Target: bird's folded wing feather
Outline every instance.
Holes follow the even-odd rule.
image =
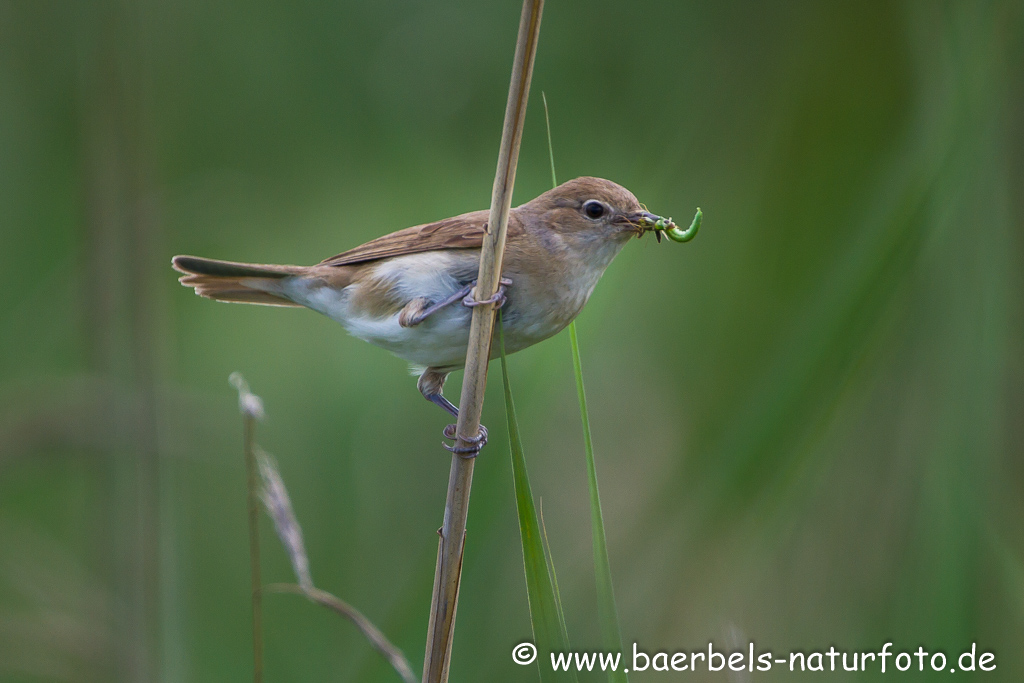
[[[483,210],[457,216],[432,223],[406,228],[381,237],[322,261],[320,265],[337,266],[354,264],[409,254],[438,250],[481,248],[489,211]],[[508,237],[511,238],[521,230],[516,220],[510,216]]]

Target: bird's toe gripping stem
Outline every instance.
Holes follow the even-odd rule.
[[[454,445],[449,445],[443,442],[443,447],[449,451],[462,457],[468,459],[475,458],[486,444],[488,439],[488,432],[485,426],[480,425],[478,435],[464,440],[470,445],[463,447],[458,445],[457,424],[448,424],[443,431],[445,438],[454,440]]]
[[[497,308],[501,308],[506,301],[506,288],[512,285],[512,280],[505,278],[500,278],[497,291],[489,298],[485,300],[476,300],[474,292],[475,288],[467,295],[462,300],[463,305],[469,307],[474,307],[489,304],[495,304]]]

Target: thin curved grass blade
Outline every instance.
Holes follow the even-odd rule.
[[[622,642],[612,581],[603,516],[600,500],[590,425],[583,380],[577,329],[574,321],[569,324],[570,342],[581,417],[587,466],[592,526],[592,539],[598,602],[598,613],[603,647],[606,652],[622,652]],[[553,186],[557,186],[549,115],[546,95],[542,92]],[[623,671],[609,671],[608,679],[613,683],[628,683],[628,675]]]
[[[591,432],[583,379],[577,331],[574,321],[569,327],[573,361],[584,439],[590,499],[595,577],[597,590],[599,623],[602,635],[602,646],[606,652],[622,652],[622,641],[615,600],[596,470]],[[628,675],[622,670],[608,671],[608,680],[614,683],[628,683]]]
[[[549,665],[551,653],[568,653],[569,645],[563,611],[554,586],[553,567],[549,554],[545,552],[544,536],[532,494],[507,368],[503,331],[499,331],[500,355],[517,511],[519,521],[525,573],[534,639],[538,650],[537,662],[541,680],[562,681],[577,681],[575,671],[556,671]]]

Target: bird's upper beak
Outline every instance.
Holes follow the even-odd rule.
[[[699,229],[702,215],[699,208],[691,226],[685,230],[676,225],[671,218],[665,218],[644,210],[621,216],[619,221],[633,231],[640,237],[647,231],[653,231],[659,243],[663,234],[667,236],[674,241],[685,242],[693,238]]]

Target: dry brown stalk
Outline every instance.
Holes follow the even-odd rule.
[[[248,521],[251,579],[252,626],[253,660],[253,683],[263,683],[262,605],[260,552],[258,523],[260,502],[259,492],[261,490],[257,465],[257,447],[255,443],[255,430],[257,421],[263,418],[264,413],[261,400],[249,390],[248,386],[241,374],[236,372],[231,375],[229,380],[239,393],[239,407],[244,419],[244,449],[247,477],[248,499]]]
[[[517,163],[543,7],[543,0],[524,0],[487,228],[482,247],[477,285],[473,294],[479,302],[491,298],[498,288]],[[442,683],[447,681],[462,565],[469,500],[475,459],[453,454],[443,525],[441,529],[423,672],[423,683]],[[473,311],[460,404],[456,445],[465,448],[472,445],[471,441],[479,432],[495,314],[495,305],[479,305]]]

